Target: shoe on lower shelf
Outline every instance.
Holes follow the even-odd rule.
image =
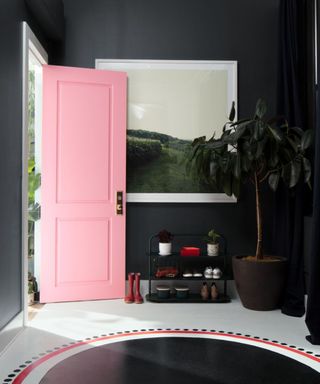
[[[203,275],[200,271],[196,270],[193,270],[192,276],[196,278],[199,278],[203,276]]]
[[[222,271],[218,268],[214,268],[213,271],[213,278],[216,279],[217,279],[221,278],[222,274]]]
[[[211,266],[207,267],[206,267],[204,271],[204,277],[208,279],[212,279],[213,277],[213,270]]]
[[[183,277],[188,278],[193,276],[192,272],[189,270],[185,270],[182,275]]]
[[[204,282],[201,288],[200,293],[202,299],[204,300],[208,300],[209,296],[209,290],[208,286],[206,282]]]
[[[216,284],[213,282],[211,286],[211,300],[216,300],[218,298],[219,294]]]

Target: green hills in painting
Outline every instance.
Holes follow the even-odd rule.
[[[143,130],[127,130],[127,193],[190,193],[209,192],[208,187],[206,188],[193,180],[191,176],[186,173],[186,158],[191,145],[191,141],[179,139],[162,133]]]

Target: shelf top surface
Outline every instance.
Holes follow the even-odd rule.
[[[225,274],[219,278],[207,278],[203,276],[201,277],[159,277],[151,276],[151,280],[155,280],[159,281],[164,280],[172,280],[172,281],[176,280],[201,281],[205,280],[212,281],[226,280],[230,280],[232,279],[230,275]]]
[[[199,256],[183,256],[179,253],[181,252],[173,252],[169,255],[161,255],[157,252],[152,252],[151,251],[150,256],[157,256],[160,258],[173,257],[180,257],[183,259],[189,259],[206,258],[211,259],[220,258],[226,256],[228,255],[226,254],[220,254],[216,256],[209,256],[206,254],[202,252]],[[149,252],[146,253],[149,255]]]
[[[146,296],[147,300],[150,301],[161,303],[189,303],[221,303],[226,303],[231,301],[229,296],[224,294],[219,294],[218,298],[214,300],[203,300],[199,294],[189,294],[188,298],[183,299],[179,299],[172,295],[167,299],[160,299],[158,298],[156,293],[152,293],[147,295]]]

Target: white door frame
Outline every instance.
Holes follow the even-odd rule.
[[[21,283],[21,310],[0,332],[0,354],[1,356],[27,324],[28,313],[27,308],[28,302],[27,298],[28,262],[28,174],[28,94],[29,90],[28,82],[29,60],[29,51],[31,50],[33,54],[42,65],[48,63],[48,55],[26,22],[22,22],[22,29],[22,78],[23,82],[22,87],[22,201],[21,222],[22,238],[21,258],[22,264]]]
[[[23,73],[23,98],[22,105],[23,111],[22,134],[22,210],[21,214],[22,226],[22,264],[23,268],[22,277],[22,290],[23,326],[27,325],[28,317],[28,292],[27,288],[28,276],[28,122],[28,104],[29,84],[28,80],[29,64],[29,52],[31,51],[41,65],[48,64],[48,55],[26,22],[23,22]]]

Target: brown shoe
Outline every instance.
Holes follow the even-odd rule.
[[[211,300],[216,300],[219,294],[218,291],[217,287],[215,283],[212,283],[211,288]]]
[[[209,296],[209,290],[206,282],[204,282],[200,292],[200,294],[203,300],[208,300]]]

